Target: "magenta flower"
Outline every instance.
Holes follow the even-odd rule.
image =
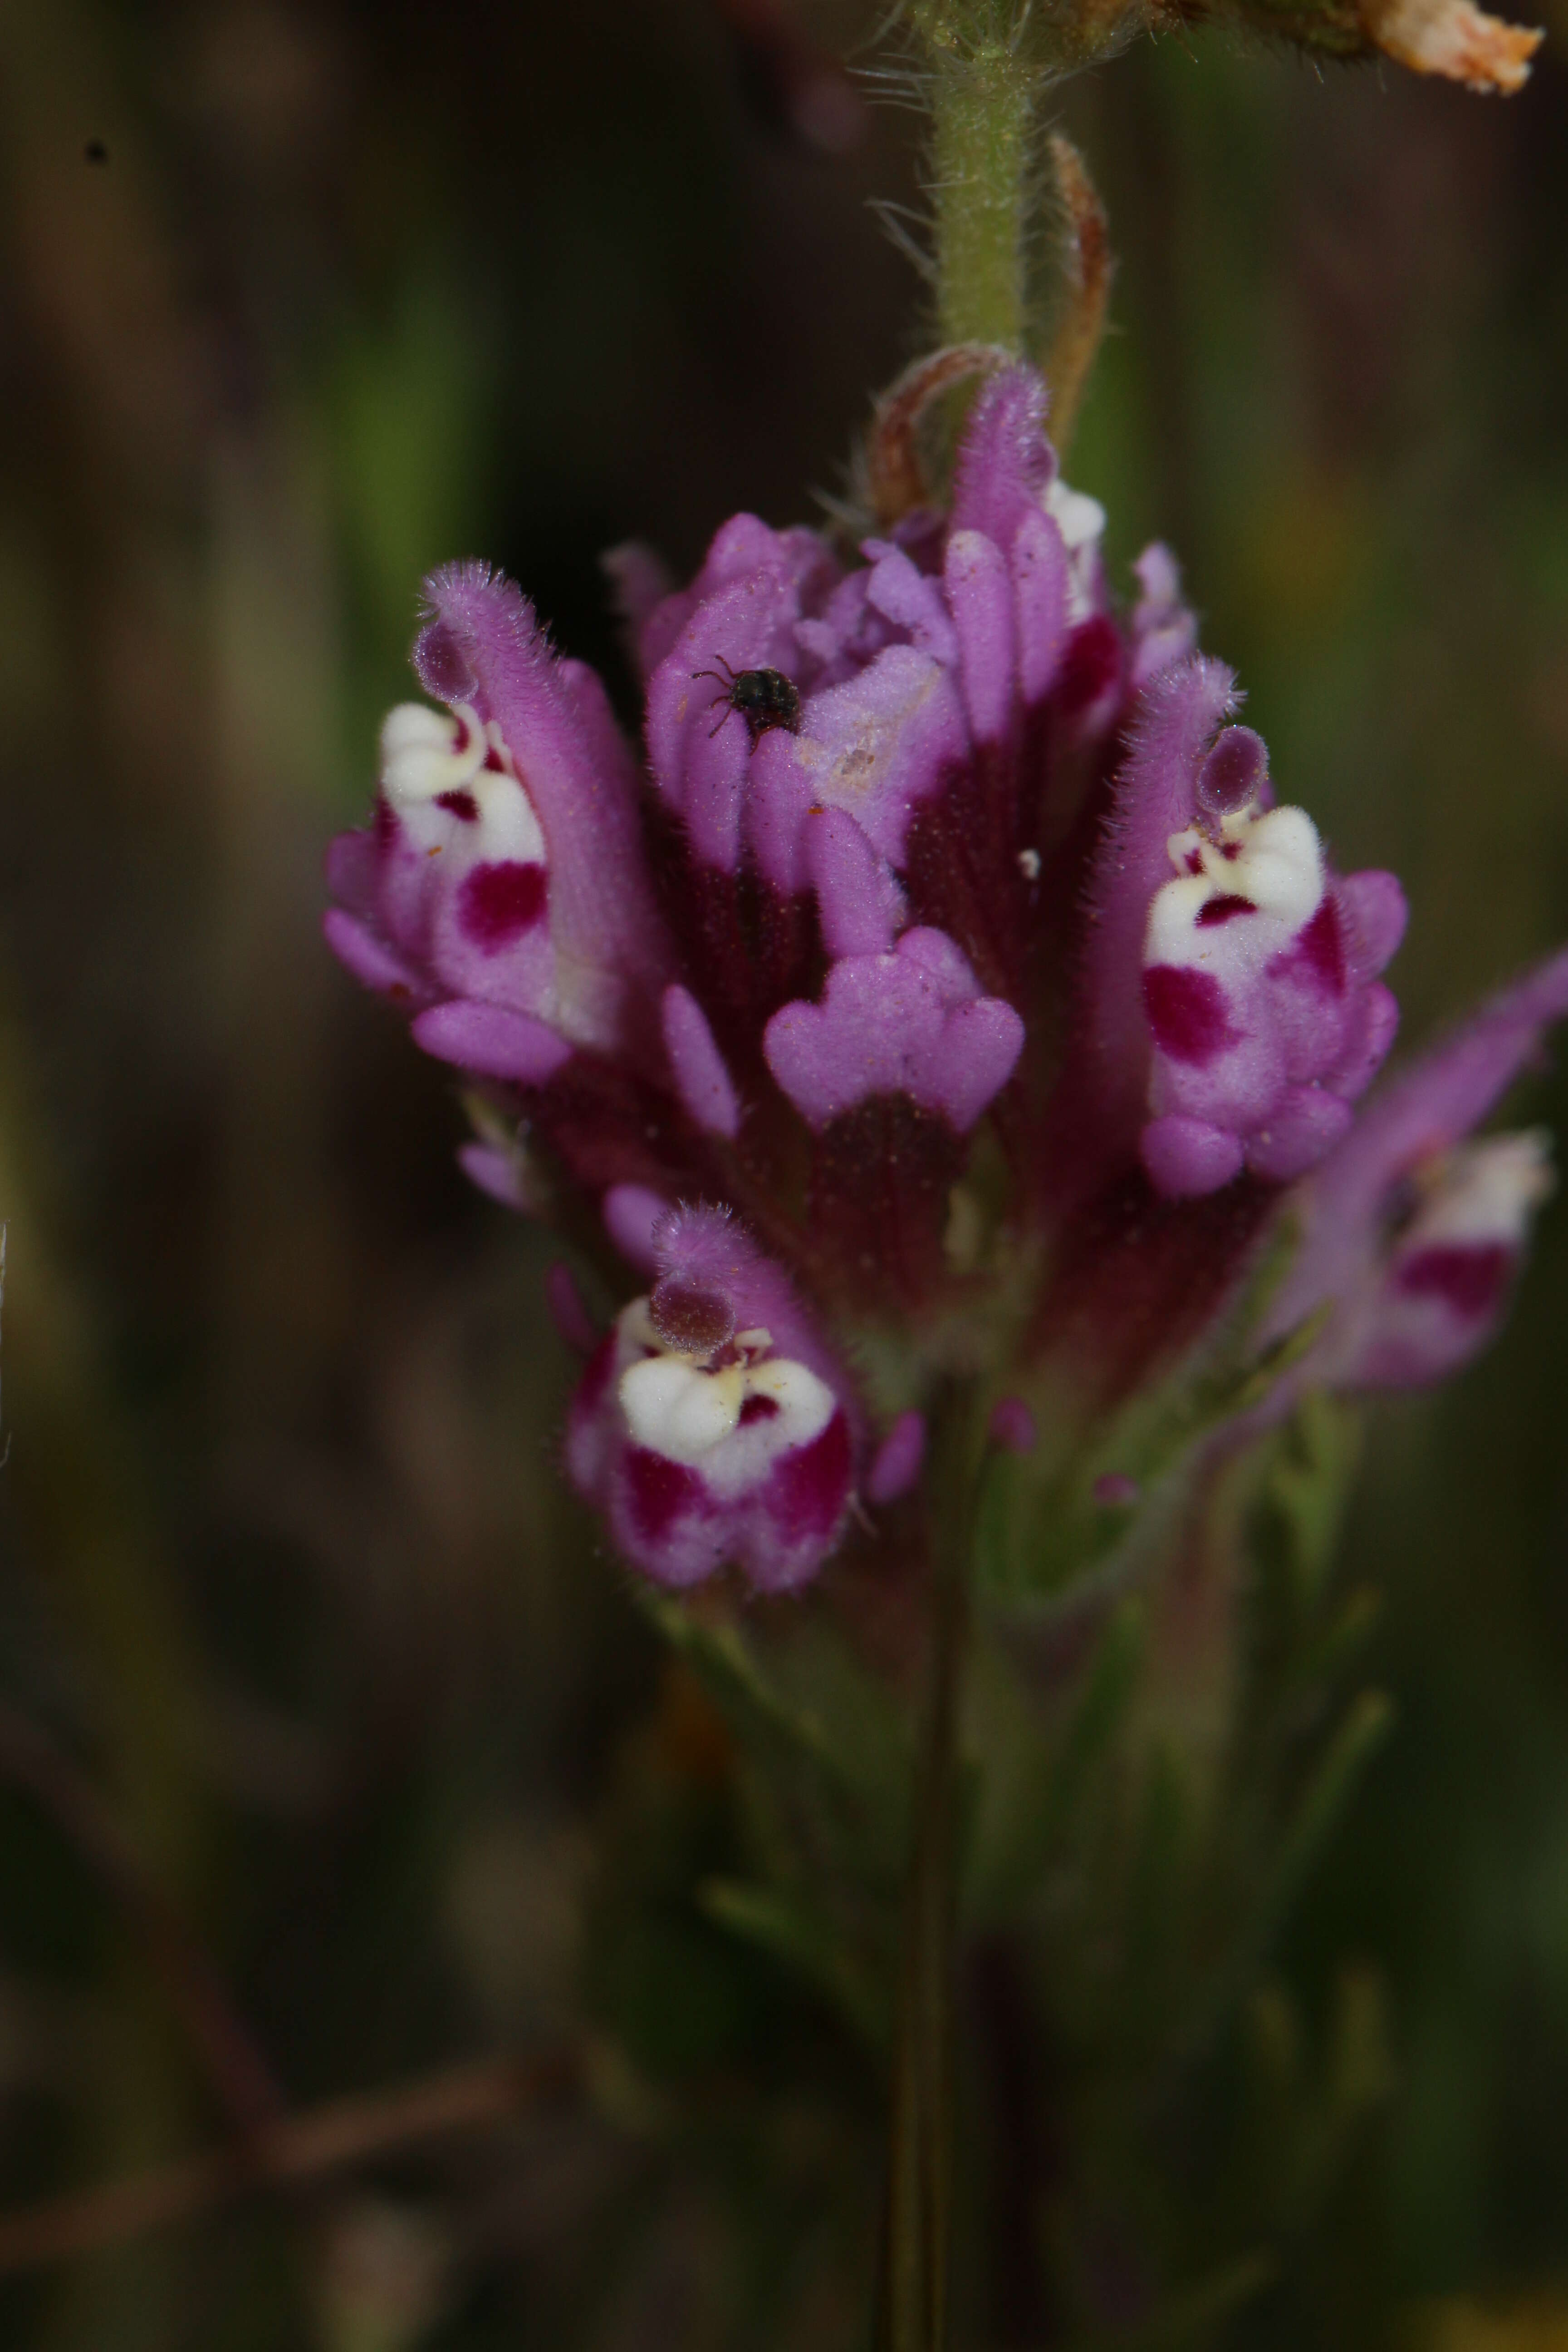
[[[591,674],[551,653],[519,592],[478,565],[437,573],[415,666],[434,700],[388,718],[375,824],[333,845],[329,939],[355,974],[406,1009],[419,1045],[468,1074],[487,1099],[486,1136],[464,1155],[475,1180],[520,1207],[587,1205],[606,1251],[648,1282],[595,1349],[570,1424],[567,1464],[629,1561],[670,1586],[734,1565],[764,1590],[800,1584],[845,1536],[853,1496],[885,1508],[921,1477],[930,1385],[957,1368],[986,1388],[995,1444],[1027,1456],[1069,1411],[1079,1431],[1176,1367],[1233,1295],[1267,1225],[1287,1213],[1301,1235],[1269,1332],[1322,1315],[1323,1329],[1285,1383],[1388,1384],[1450,1371],[1493,1329],[1545,1178],[1536,1141],[1466,1139],[1568,1000],[1568,962],[1553,962],[1358,1110],[1394,1037],[1397,1007],[1382,980],[1406,919],[1394,877],[1336,872],[1309,814],[1276,789],[1260,737],[1238,723],[1232,674],[1199,655],[1171,556],[1147,551],[1130,614],[1113,607],[1100,553],[1100,509],[1057,479],[1038,378],[1020,367],[994,374],[973,405],[945,510],[916,509],[845,555],[818,533],[733,518],[684,590],[636,549],[612,562],[646,695],[646,768],[638,770]]]
[[[1006,1001],[984,996],[965,959],[951,939],[937,929],[910,929],[882,953],[844,956],[832,964],[820,1006],[793,1002],[773,1016],[763,1034],[763,1054],[779,1086],[814,1129],[821,1129],[861,1103],[881,1096],[902,1096],[945,1119],[961,1135],[971,1129],[1010,1076],[1024,1044],[1023,1020]]]
[[[1552,1188],[1545,1139],[1535,1132],[1471,1140],[1472,1131],[1539,1049],[1546,1028],[1568,1012],[1568,953],[1560,953],[1507,991],[1380,1092],[1346,1139],[1296,1196],[1302,1241],[1268,1323],[1274,1336],[1326,1309],[1323,1332],[1276,1406],[1308,1382],[1344,1387],[1421,1385],[1446,1377],[1467,1361],[1495,1331],[1521,1260],[1533,1211]]]
[[[544,1082],[577,1045],[626,1051],[639,1033],[637,993],[667,962],[647,882],[637,826],[636,771],[596,678],[582,666],[553,659],[519,592],[476,563],[447,568],[428,583],[433,616],[414,650],[420,682],[449,706],[446,714],[417,704],[395,709],[383,728],[381,792],[373,830],[341,836],[332,849],[329,877],[338,905],[326,918],[329,941],[358,978],[415,1011],[414,1036],[425,1049],[479,1075],[526,1085]]]
[[[1352,1106],[1374,1076],[1398,1025],[1395,1000],[1376,980],[1401,941],[1406,910],[1395,877],[1377,872],[1334,879],[1306,812],[1267,803],[1265,746],[1250,730],[1233,727],[1217,735],[1196,777],[1194,819],[1166,844],[1175,875],[1153,894],[1143,944],[1143,1000],[1154,1046],[1149,1106],[1156,1115],[1142,1130],[1142,1160],[1158,1189],[1173,1194],[1215,1191],[1247,1167],[1263,1178],[1287,1181],[1316,1164],[1351,1125]],[[1184,671],[1169,692],[1173,700],[1187,681]]]
[[[1125,764],[1115,782],[1091,877],[1093,917],[1080,983],[1076,1083],[1106,1117],[1139,1126],[1139,1153],[1156,1192],[1171,1198],[1215,1192],[1247,1170],[1269,1181],[1289,1181],[1316,1164],[1340,1138],[1392,1041],[1398,1010],[1376,978],[1398,947],[1405,914],[1398,881],[1384,873],[1333,877],[1310,818],[1300,808],[1274,804],[1264,743],[1250,729],[1220,724],[1236,708],[1232,676],[1219,663],[1196,658],[1158,672],[1138,698]]]
[[[811,1328],[787,1282],[720,1210],[678,1210],[660,1221],[653,1234],[658,1276],[651,1292],[623,1309],[591,1360],[574,1407],[567,1439],[567,1465],[580,1491],[601,1508],[625,1557],[666,1586],[689,1586],[733,1560],[761,1591],[786,1590],[810,1575],[842,1531],[851,1493],[852,1413],[841,1370]]]

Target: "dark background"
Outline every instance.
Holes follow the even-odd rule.
[[[564,646],[621,673],[596,554],[636,535],[686,568],[732,509],[795,520],[837,488],[869,398],[921,345],[921,284],[872,205],[919,207],[919,117],[766,50],[710,0],[300,1],[8,0],[0,22],[0,1210],[9,1225],[0,1547],[0,2207],[122,2174],[219,2137],[226,2108],[122,1889],[59,1824],[84,1777],[217,1965],[293,2105],[563,2033],[581,1979],[649,2072],[758,2058],[746,1985],[690,1922],[604,1958],[602,1852],[637,1838],[648,1774],[703,1786],[702,1727],[672,1723],[649,1642],[556,1478],[552,1447],[569,1367],[539,1307],[542,1244],[459,1181],[454,1090],[320,947],[321,845],[366,806],[380,711],[401,695],[420,572],[480,551],[520,576]],[[1568,75],[1548,47],[1524,96],[1505,104],[1384,71],[1314,68],[1214,32],[1139,47],[1061,100],[1110,205],[1121,274],[1070,474],[1107,501],[1117,572],[1155,533],[1178,546],[1210,648],[1237,664],[1284,788],[1318,815],[1342,864],[1395,866],[1415,905],[1395,981],[1415,1038],[1568,929]],[[1493,1356],[1441,1400],[1378,1410],[1351,1542],[1390,1600],[1374,1662],[1401,1717],[1297,1929],[1289,1964],[1310,1992],[1344,1949],[1382,1965],[1393,1997],[1397,2083],[1368,2177],[1369,2330],[1434,2296],[1541,2291],[1568,2276],[1568,1219],[1549,1209],[1520,1309]],[[724,2343],[722,2218],[699,2179],[647,2158],[647,2121],[614,2083],[283,2206],[249,2199],[187,2230],[0,2284],[0,2335],[49,2349]],[[833,2246],[765,2306],[788,2342],[853,2338]],[[781,2124],[784,2175],[831,2179],[808,2102]],[[803,20],[829,53],[866,37],[871,12],[824,5]],[[1532,1081],[1527,1112],[1568,1133],[1568,1084]]]

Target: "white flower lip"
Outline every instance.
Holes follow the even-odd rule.
[[[420,703],[395,705],[384,721],[381,734],[383,790],[424,847],[445,843],[455,828],[447,822],[448,811],[431,807],[450,793],[468,792],[481,830],[468,835],[474,855],[547,866],[547,845],[531,801],[496,723],[482,726],[470,705],[458,704],[450,714]]]
[[[1195,825],[1170,837],[1168,849],[1177,877],[1156,891],[1149,912],[1144,951],[1145,963],[1209,961],[1216,958],[1221,935],[1217,930],[1201,946],[1197,928],[1204,908],[1220,898],[1239,898],[1288,931],[1299,930],[1316,912],[1324,892],[1324,861],[1320,837],[1310,817],[1300,808],[1286,805],[1259,814],[1254,806],[1224,818],[1218,843]]]
[[[723,1486],[750,1485],[780,1454],[812,1442],[837,1409],[832,1390],[805,1365],[788,1358],[755,1358],[754,1348],[770,1344],[768,1332],[760,1329],[741,1335],[742,1359],[711,1371],[691,1356],[663,1348],[631,1363],[620,1375],[617,1396],[630,1433],[637,1445],[689,1467],[705,1466]],[[623,1343],[647,1345],[653,1328],[640,1300],[622,1316]],[[774,1410],[742,1427],[742,1412],[751,1399],[765,1400]]]
[[[636,1443],[667,1458],[691,1467],[736,1431],[744,1397],[743,1372],[739,1364],[718,1373],[706,1373],[689,1358],[669,1353],[637,1361],[622,1375],[619,1390],[621,1406]]]
[[[1534,1213],[1555,1188],[1549,1137],[1543,1130],[1532,1129],[1488,1138],[1452,1151],[1434,1171],[1428,1190],[1400,1244],[1402,1255],[1426,1246],[1522,1243]]]
[[[381,736],[384,787],[395,803],[410,803],[432,799],[446,792],[470,787],[481,771],[489,747],[486,733],[470,707],[459,704],[454,716],[421,704],[406,703],[394,707],[384,722]]]

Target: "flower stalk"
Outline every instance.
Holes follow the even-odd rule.
[[[914,1833],[907,1895],[892,2067],[884,2263],[877,2336],[878,2352],[939,2352],[946,2343],[951,2208],[955,1953],[958,1937],[963,1699],[971,1608],[971,1570],[980,1454],[976,1400],[966,1391],[955,1391],[936,1417],[931,1470],[930,1615],[915,1789]]]
[[[1020,353],[1026,346],[1026,243],[1034,79],[1005,46],[984,47],[963,64],[944,64],[932,78],[933,197],[940,341],[948,345],[972,341],[999,345]]]

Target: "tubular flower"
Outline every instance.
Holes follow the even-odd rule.
[[[420,681],[448,708],[400,705],[383,724],[381,785],[374,827],[334,843],[328,875],[337,904],[326,919],[330,943],[360,979],[413,1010],[415,1039],[426,1050],[477,1075],[530,1086],[552,1076],[576,1045],[613,1051],[631,1045],[637,1028],[632,989],[658,971],[664,958],[637,834],[637,772],[593,673],[551,656],[518,590],[475,563],[437,572],[428,585],[432,616],[414,651]]]
[[[1310,1378],[1359,1385],[1436,1377],[1493,1328],[1544,1181],[1539,1147],[1467,1140],[1568,997],[1567,964],[1551,964],[1406,1076],[1365,1097],[1397,1025],[1384,974],[1405,922],[1393,875],[1337,872],[1309,814],[1278,793],[1227,668],[1201,656],[1169,552],[1146,551],[1130,611],[1114,605],[1100,553],[1101,509],[1058,479],[1039,379],[1015,367],[994,374],[974,404],[944,508],[921,507],[845,556],[822,535],[732,518],[686,588],[637,548],[610,559],[646,708],[640,767],[591,673],[553,655],[518,590],[472,563],[435,574],[414,665],[431,700],[387,719],[374,823],[333,845],[328,937],[352,971],[406,1011],[417,1043],[474,1082],[484,1124],[464,1163],[500,1199],[563,1215],[645,1285],[593,1350],[567,1437],[568,1468],[636,1567],[675,1586],[737,1563],[759,1588],[799,1585],[845,1537],[854,1499],[889,1508],[922,1476],[925,1396],[943,1370],[984,1367],[998,1446],[1047,1463],[1064,1395],[1079,1431],[1181,1363],[1230,1302],[1267,1229],[1285,1216],[1300,1243],[1272,1315],[1323,1327],[1279,1393]]]
[[[1334,881],[1311,820],[1300,808],[1263,806],[1267,753],[1250,729],[1222,730],[1197,775],[1195,820],[1166,845],[1176,876],[1157,889],[1149,909],[1143,946],[1143,1003],[1154,1046],[1149,1105],[1157,1114],[1142,1131],[1142,1158],[1157,1189],[1173,1194],[1215,1191],[1247,1167],[1262,1177],[1287,1181],[1313,1166],[1350,1127],[1352,1103],[1373,1077],[1397,1027],[1397,1005],[1376,978],[1397,947],[1405,923],[1404,898],[1392,876],[1366,873]]]
[[[1302,1239],[1267,1327],[1275,1337],[1315,1316],[1323,1319],[1321,1337],[1273,1404],[1277,1411],[1304,1384],[1363,1387],[1423,1385],[1448,1376],[1478,1351],[1497,1328],[1522,1255],[1533,1213],[1552,1187],[1545,1139],[1530,1131],[1472,1140],[1472,1131],[1539,1050],[1547,1027],[1568,1012],[1568,954],[1558,954],[1500,995],[1375,1096],[1345,1140],[1294,1198]]]
[[[699,1207],[661,1218],[652,1235],[658,1278],[652,1290],[623,1309],[592,1359],[573,1410],[567,1442],[567,1465],[579,1490],[603,1509],[626,1559],[667,1586],[689,1586],[732,1559],[760,1590],[785,1590],[808,1577],[842,1530],[851,1492],[851,1421],[839,1370],[813,1332],[780,1269],[764,1261],[721,1212]]]

